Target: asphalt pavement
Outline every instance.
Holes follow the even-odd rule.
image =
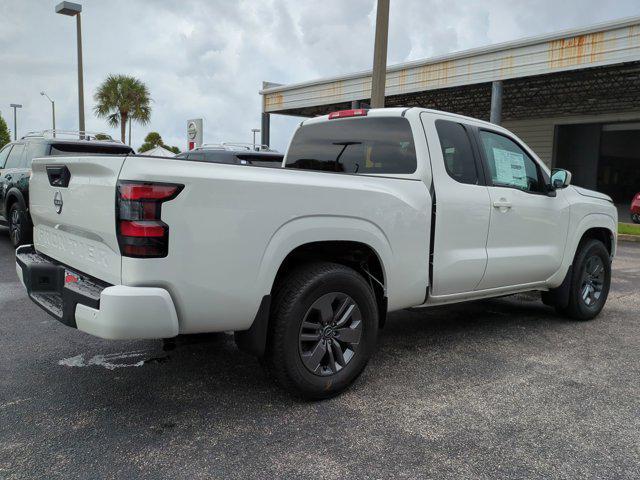
[[[183,338],[172,352],[164,352],[160,341],[117,342],[100,340],[57,323],[30,301],[17,279],[12,251],[4,229],[0,229],[0,479],[233,478],[417,478],[456,479],[522,478],[640,479],[640,243],[621,243],[614,267],[612,291],[603,313],[592,322],[566,321],[531,294],[415,312],[392,313],[380,337],[379,348],[367,369],[349,391],[329,401],[310,403],[293,400],[273,385],[255,359],[238,351],[229,335]]]

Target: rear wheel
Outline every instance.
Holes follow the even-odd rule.
[[[267,367],[280,385],[295,395],[309,399],[319,399],[331,397],[346,389],[363,370],[375,347],[378,327],[378,313],[373,291],[361,275],[351,268],[331,263],[317,263],[308,265],[292,273],[280,283],[274,296],[266,361]]]
[[[15,202],[10,208],[8,222],[10,238],[14,248],[28,243],[31,241],[32,231],[32,226],[28,214],[19,202]]]
[[[579,320],[589,320],[598,315],[604,306],[610,289],[611,271],[611,261],[609,253],[603,243],[598,240],[592,239],[583,243],[575,258],[569,294],[569,302],[567,307],[557,309],[563,314],[571,318]]]
[[[640,214],[632,214],[632,221],[635,223],[640,223]]]

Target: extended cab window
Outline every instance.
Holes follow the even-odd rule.
[[[408,119],[397,117],[369,117],[329,120],[319,124],[304,125],[297,130],[287,153],[286,168],[292,168],[350,173],[379,174],[409,174],[415,172],[417,163],[413,137]]]
[[[10,152],[5,165],[5,168],[9,169],[12,168],[22,168],[22,158],[25,146],[22,144],[14,144],[14,145]]]
[[[439,137],[445,168],[450,177],[461,183],[470,184],[478,184],[478,174],[471,144],[469,137],[463,125],[452,121],[436,120],[436,129]]]
[[[528,154],[512,140],[502,135],[490,131],[480,130],[480,138],[494,186],[506,186],[532,192],[544,192],[544,185],[540,171],[534,160],[530,158]]]

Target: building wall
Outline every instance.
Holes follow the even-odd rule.
[[[502,125],[514,133],[521,139],[549,166],[554,166],[554,134],[556,125],[562,125],[596,123],[610,123],[626,121],[636,121],[640,120],[640,111],[630,113],[587,116],[564,116],[549,118],[518,120],[505,120]]]

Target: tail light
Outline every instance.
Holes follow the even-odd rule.
[[[141,258],[157,258],[166,257],[168,253],[169,231],[169,226],[161,221],[161,207],[164,202],[174,199],[183,190],[183,185],[162,183],[156,183],[129,181],[120,181],[117,185],[116,212],[117,234],[121,255],[126,257]]]

